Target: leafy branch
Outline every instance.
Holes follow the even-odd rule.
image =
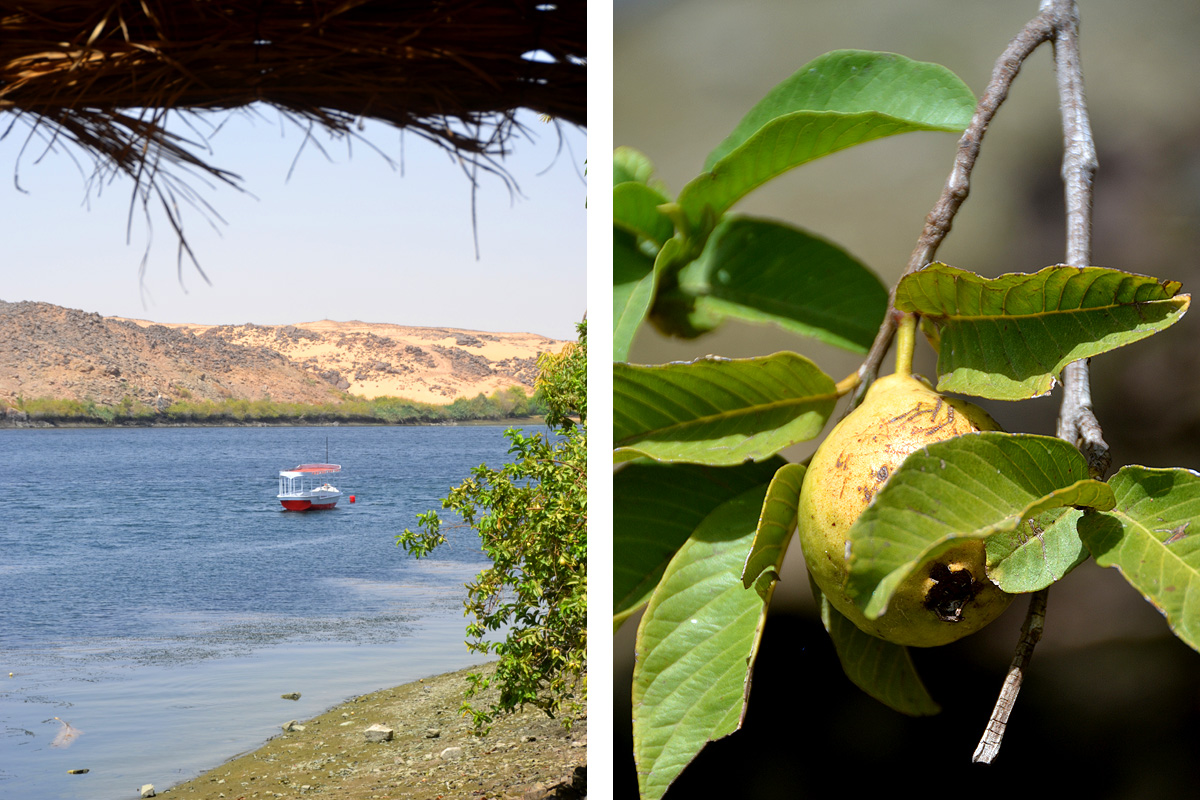
[[[494,677],[470,676],[465,696],[468,701],[493,682],[499,687],[499,701],[487,708],[475,708],[467,701],[462,708],[484,732],[496,717],[530,703],[568,724],[581,712],[586,699],[587,485],[581,478],[586,472],[586,323],[580,323],[578,341],[560,353],[539,359],[541,370],[538,383],[550,410],[551,435],[527,435],[513,428],[505,431],[513,461],[497,469],[481,464],[443,499],[442,508],[455,513],[465,526],[478,532],[483,552],[492,562],[466,588],[465,612],[475,620],[467,625],[468,650],[500,656]],[[426,557],[447,541],[438,512],[428,511],[418,516],[419,531],[406,530],[395,539],[413,557]],[[498,631],[506,631],[502,639],[494,638]]]
[[[982,591],[1031,595],[1029,609],[1009,672],[975,760],[993,759],[1044,623],[1048,588],[1089,557],[1114,568],[1160,610],[1179,639],[1200,650],[1200,608],[1183,600],[1200,588],[1200,539],[1187,533],[1200,514],[1200,479],[1188,471],[1125,467],[1107,483],[1108,448],[1091,405],[1087,359],[1163,331],[1179,321],[1191,303],[1178,282],[1090,265],[1091,186],[1096,164],[1078,60],[1078,20],[1074,2],[1048,0],[1003,51],[980,100],[944,68],[883,53],[838,50],[812,60],[766,95],[706,160],[703,172],[673,198],[645,155],[624,147],[614,153],[614,627],[644,608],[637,634],[633,710],[634,748],[643,798],[659,798],[706,743],[740,727],[767,607],[797,524],[825,624],[848,679],[879,701],[907,715],[935,714],[938,707],[918,677],[907,646],[930,646],[954,640],[944,624],[960,619],[950,597],[957,584],[967,605]],[[1028,56],[1047,41],[1053,43],[1063,117],[1068,244],[1064,263],[990,279],[933,260],[970,190],[984,135]],[[770,179],[821,156],[888,135],[920,131],[961,132],[950,173],[898,282],[889,290],[842,248],[789,224],[731,213],[738,199]],[[866,355],[855,373],[837,383],[803,355],[787,352],[736,359],[707,356],[685,364],[627,364],[633,336],[645,321],[671,336],[700,337],[729,319],[762,323]],[[1057,438],[1005,433],[982,410],[941,392],[1017,401],[1046,394],[1060,381],[1064,388]],[[904,388],[906,405],[875,404],[883,416],[862,428],[834,428],[808,465],[786,463],[780,452],[821,435],[840,396],[864,394],[872,384]],[[939,356],[934,391],[910,374],[918,328]],[[852,514],[822,518],[814,494],[831,504],[862,497]],[[895,338],[897,375],[874,381]],[[937,635],[914,635],[921,615],[930,616]],[[946,428],[941,439],[908,440],[909,423],[924,436]],[[894,448],[885,467],[875,460],[875,447]],[[971,429],[949,428],[955,414],[968,417]],[[942,586],[937,606],[922,579]],[[878,626],[892,604],[905,610]]]
[[[997,60],[989,83],[960,142],[954,165],[941,196],[926,218],[924,229],[901,277],[920,271],[932,262],[970,190],[970,179],[986,130],[1005,99],[1025,60],[1042,44],[1053,41],[1064,136],[1063,174],[1067,213],[1067,241],[1064,265],[1083,268],[1091,263],[1093,181],[1098,165],[1084,93],[1078,42],[1078,10],[1075,0],[1043,0],[1039,14],[1026,24]],[[1075,444],[1087,458],[1092,476],[1102,480],[1111,462],[1108,446],[1091,405],[1088,360],[1082,359],[1067,364],[1061,373],[1064,390],[1058,425],[1058,437]],[[1014,658],[984,737],[972,759],[989,764],[998,753],[1008,718],[1043,627],[1048,588],[1033,595]],[[857,371],[861,391],[875,377],[894,336],[900,313],[896,311],[896,287],[889,294],[889,309],[866,359]]]
[[[1050,33],[1039,41],[1053,40],[1056,72],[1064,135],[1064,157],[1062,170],[1065,187],[1067,222],[1066,266],[1084,267],[1091,263],[1093,181],[1098,165],[1084,93],[1078,42],[1078,9],[1075,0],[1043,0],[1039,15],[1026,27]],[[1088,460],[1090,474],[1103,480],[1111,460],[1100,426],[1091,407],[1088,363],[1085,359],[1067,365],[1063,372],[1064,394],[1058,422],[1058,437],[1078,446]],[[1016,651],[983,737],[973,755],[973,762],[991,763],[999,752],[1008,720],[1044,625],[1048,588],[1035,592],[1031,599]]]

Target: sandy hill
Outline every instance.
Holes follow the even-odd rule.
[[[176,399],[269,399],[286,402],[329,402],[350,393],[370,398],[386,395],[439,404],[520,384],[532,390],[538,353],[560,349],[563,342],[528,333],[491,333],[443,328],[425,328],[373,323],[324,321],[282,326],[162,324],[111,317],[36,302],[0,303],[0,402],[17,398],[56,397],[116,404],[126,396],[145,403],[162,405]]]

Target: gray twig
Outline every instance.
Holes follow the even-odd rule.
[[[1078,42],[1079,18],[1075,0],[1042,0],[1039,16],[1047,21],[1053,31],[1055,66],[1063,124],[1064,154],[1062,169],[1067,213],[1066,265],[1079,267],[1089,266],[1091,254],[1093,180],[1098,164],[1084,94]],[[1077,446],[1086,457],[1092,477],[1102,479],[1110,464],[1109,452],[1099,424],[1092,410],[1087,360],[1080,360],[1067,365],[1062,376],[1064,392],[1056,435]],[[1013,660],[984,734],[973,756],[975,762],[990,763],[998,754],[1010,714],[1034,649],[1043,629],[1047,589],[1033,595]]]
[[[1015,653],[985,732],[972,757],[972,762],[991,763],[998,753],[1005,731],[1008,719],[1020,689],[1024,674],[1031,660],[1034,648],[1041,637],[1044,627],[1048,590],[1044,589],[1032,594],[1028,610]]]
[[[990,81],[978,103],[970,123],[959,141],[954,164],[941,195],[926,218],[924,227],[901,277],[921,269],[932,261],[938,248],[950,231],[955,216],[969,194],[971,173],[979,153],[983,137],[993,117],[1004,101],[1024,61],[1040,44],[1051,39],[1054,29],[1044,14],[1039,14],[1018,33],[995,63]],[[860,382],[854,400],[876,376],[896,330],[895,290],[893,286],[884,320],[868,354],[858,371]]]
[[[1043,0],[1041,13],[1050,18],[1054,27],[1055,66],[1063,125],[1064,157],[1062,166],[1067,216],[1066,265],[1084,267],[1091,264],[1093,181],[1098,165],[1084,94],[1078,39],[1079,18],[1075,1]],[[1077,446],[1086,457],[1092,477],[1103,478],[1111,463],[1109,450],[1091,406],[1088,362],[1081,360],[1066,366],[1062,376],[1064,391],[1060,412],[1057,435]]]

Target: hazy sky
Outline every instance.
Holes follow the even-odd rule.
[[[369,125],[361,134],[395,162],[395,169],[362,142],[332,141],[327,133],[314,133],[330,159],[310,143],[296,159],[304,138],[301,131],[266,108],[257,117],[236,113],[212,139],[210,163],[242,176],[243,193],[222,185],[201,193],[226,222],[212,226],[197,210],[185,209],[185,232],[212,286],[185,261],[180,282],[176,268],[177,240],[161,211],[156,211],[148,229],[139,204],[126,242],[132,182],[122,177],[89,194],[79,167],[63,152],[44,154],[44,146],[32,141],[17,161],[28,129],[18,123],[0,144],[3,256],[0,301],[41,301],[92,312],[164,322],[286,324],[326,319],[465,328],[484,331],[527,331],[563,339],[575,338],[574,325],[586,312],[585,132],[566,126],[557,129],[526,112],[520,118],[537,140],[519,139],[504,164],[520,189],[514,198],[500,179],[482,174],[476,200],[479,246],[477,261],[472,231],[470,182],[449,154],[411,134],[401,135],[385,125]],[[139,268],[148,240],[151,248],[145,278],[139,282]]]

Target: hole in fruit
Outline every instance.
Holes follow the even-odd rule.
[[[924,606],[943,621],[954,623],[961,621],[963,607],[975,597],[979,590],[970,571],[964,568],[954,569],[943,563],[936,563],[931,567],[929,576],[933,583],[926,593]]]

